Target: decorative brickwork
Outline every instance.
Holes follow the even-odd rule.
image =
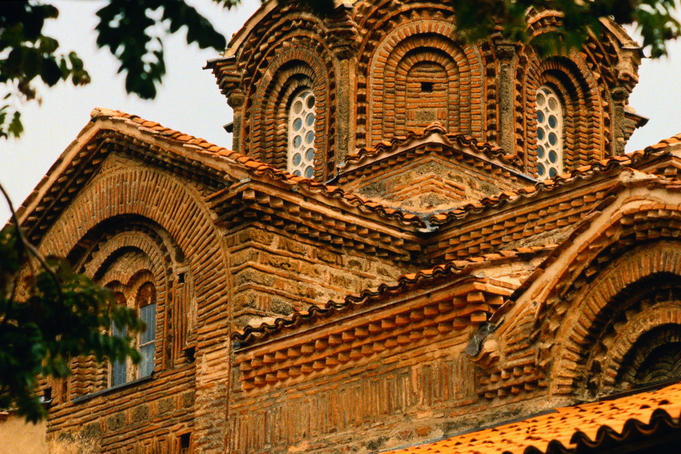
[[[94,109],[92,119],[18,211],[25,231],[44,253],[61,255],[154,323],[156,336],[137,340],[153,350],[153,367],[99,364],[92,358],[73,358],[73,377],[41,384],[40,391],[53,397],[47,429],[48,443],[77,452],[314,453],[350,452],[370,453],[450,436],[642,386],[681,374],[681,313],[681,135],[622,157],[625,140],[643,120],[627,106],[640,58],[625,32],[606,19],[602,38],[589,37],[584,49],[541,58],[529,48],[497,38],[467,46],[457,37],[448,3],[362,0],[341,4],[320,18],[294,3],[266,2],[233,38],[223,58],[208,62],[234,111],[234,152],[123,112]],[[564,106],[563,140],[564,172],[537,182],[537,89],[548,86]],[[314,134],[313,179],[287,173],[291,102],[301,94],[316,101],[307,133]],[[561,24],[556,13],[529,11],[530,34],[539,35]],[[676,422],[662,418],[670,440],[681,439]],[[592,421],[580,408],[611,408],[599,402],[565,412]],[[626,402],[632,416],[649,413]],[[546,415],[545,420],[562,428],[562,420]],[[565,437],[562,429],[545,438]],[[288,170],[309,170],[294,163]]]
[[[370,61],[360,81],[365,80],[368,87],[367,104],[358,103],[357,109],[368,109],[366,130],[369,136],[368,146],[392,137],[406,134],[409,129],[422,128],[435,121],[442,123],[447,131],[462,133],[481,138],[482,120],[482,64],[480,56],[474,47],[458,45],[452,38],[454,31],[451,21],[436,21],[423,18],[394,27],[390,33],[382,37],[379,45],[372,52]],[[358,124],[363,118],[358,115]]]

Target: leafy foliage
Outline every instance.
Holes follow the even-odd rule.
[[[87,84],[90,80],[89,74],[85,70],[82,60],[74,53],[62,54],[58,53],[59,44],[57,40],[42,33],[42,29],[46,20],[56,18],[59,13],[55,6],[22,1],[8,1],[0,3],[0,86],[7,88],[0,102],[0,138],[17,137],[23,132],[20,112],[16,106],[19,102],[35,99],[36,95],[34,80],[38,77],[45,85],[54,86],[57,82],[69,80],[75,85]]]
[[[590,34],[599,36],[602,30],[600,19],[611,16],[620,25],[634,24],[643,38],[643,47],[654,58],[666,55],[666,42],[681,36],[681,24],[672,14],[677,4],[676,0],[486,0],[475,2],[468,0],[449,0],[456,12],[457,28],[470,40],[475,40],[498,34],[511,41],[530,42],[542,52],[554,52],[561,49],[580,47]],[[551,32],[535,38],[528,35],[527,12],[531,7],[538,11],[555,10],[562,14],[562,25]]]
[[[125,0],[110,0],[109,4],[98,10],[99,23],[96,28],[97,34],[97,47],[106,48],[120,61],[118,72],[126,72],[126,90],[130,93],[134,93],[145,99],[155,98],[156,88],[166,72],[162,37],[169,33],[175,33],[185,26],[187,43],[197,43],[200,48],[213,48],[220,51],[226,47],[225,38],[215,30],[209,21],[182,0],[147,0],[140,2]]]
[[[96,42],[99,47],[108,49],[119,62],[118,73],[125,73],[125,86],[127,91],[145,99],[155,98],[157,88],[166,72],[164,54],[163,37],[186,28],[186,43],[197,43],[202,48],[210,47],[219,51],[224,50],[226,43],[225,38],[215,30],[209,21],[183,0],[146,0],[142,2],[125,0],[109,0],[97,13],[99,20]],[[39,81],[50,87],[60,82],[69,82],[76,86],[90,83],[90,77],[80,57],[74,52],[60,53],[59,41],[42,33],[45,22],[58,17],[59,12],[56,6],[40,3],[36,0],[2,0],[0,4],[0,88],[4,89],[0,96],[0,139],[20,136],[23,131],[20,108],[23,103],[37,99],[37,89]],[[227,8],[236,5],[234,0],[214,0]]]
[[[591,32],[598,35],[601,28],[599,18],[611,16],[620,24],[636,24],[644,40],[643,44],[655,58],[666,54],[666,42],[681,35],[681,25],[672,15],[677,0],[448,0],[455,10],[458,28],[466,38],[472,41],[498,33],[509,40],[529,42],[526,19],[528,8],[557,10],[563,14],[563,26],[531,42],[542,51],[554,51],[558,47],[579,47]],[[118,73],[124,73],[126,90],[145,99],[153,99],[166,71],[163,37],[186,29],[186,43],[196,43],[202,48],[211,48],[221,51],[226,47],[225,38],[216,31],[208,20],[183,0],[110,0],[97,12],[100,21],[96,28],[98,46],[109,50],[119,62]],[[49,87],[61,81],[69,81],[75,85],[89,84],[90,78],[80,57],[75,52],[59,53],[59,41],[42,33],[45,21],[59,17],[57,7],[40,3],[36,0],[5,0],[0,3],[0,86],[6,89],[0,102],[0,138],[19,137],[22,132],[20,105],[36,98],[36,82],[41,81]],[[334,8],[334,0],[278,0],[280,4],[303,3],[320,15],[330,14]],[[241,0],[211,0],[226,9],[237,6]]]
[[[13,226],[0,231],[0,332],[0,408],[12,408],[32,422],[44,417],[46,413],[36,392],[38,377],[65,377],[70,374],[69,363],[71,358],[82,355],[94,355],[98,361],[132,359],[133,363],[140,360],[139,352],[131,346],[131,335],[144,328],[134,310],[115,304],[110,292],[98,286],[87,277],[74,273],[65,261],[53,258],[43,260],[46,268],[35,263],[31,266],[40,266],[34,273],[29,267],[27,250]],[[110,335],[107,330],[113,324],[120,328],[127,327],[128,337],[124,338]]]
[[[99,360],[139,360],[139,354],[131,345],[131,337],[143,327],[131,309],[115,305],[110,292],[97,286],[89,279],[74,273],[63,260],[43,259],[23,237],[20,230],[7,228],[0,232],[0,408],[13,408],[33,422],[46,415],[36,391],[38,377],[66,377],[70,372],[68,365],[70,358],[81,355],[93,355]],[[598,35],[601,29],[600,18],[609,16],[621,24],[636,24],[652,57],[666,55],[666,42],[681,35],[681,25],[672,15],[676,0],[448,0],[456,12],[457,27],[465,38],[473,41],[495,35],[514,41],[530,42],[543,50],[580,46],[591,33]],[[118,72],[125,74],[127,91],[146,99],[154,97],[166,71],[163,41],[164,36],[186,30],[186,42],[223,51],[226,41],[201,14],[182,0],[109,0],[98,12],[97,45],[110,51],[119,62]],[[80,57],[74,52],[61,53],[57,40],[43,33],[45,21],[58,18],[58,7],[41,3],[37,0],[19,1],[0,1],[0,86],[6,90],[0,94],[0,139],[20,136],[23,131],[19,104],[37,99],[37,85],[41,82],[50,87],[60,82],[82,85],[90,83],[90,77]],[[527,32],[527,10],[558,10],[563,16],[562,25],[549,34],[533,39]],[[317,14],[333,14],[334,0],[278,0],[282,4],[303,3]],[[129,333],[126,338],[109,335],[106,330],[113,325]],[[212,0],[227,9],[237,6],[241,0]]]

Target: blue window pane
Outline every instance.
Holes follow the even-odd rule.
[[[310,131],[306,134],[305,139],[307,144],[312,144],[314,141],[314,132]]]
[[[294,165],[297,166],[301,163],[301,154],[299,153],[294,154],[294,155],[292,160]]]
[[[557,153],[556,155],[555,151],[550,151],[548,156],[551,163],[555,163],[557,159]]]
[[[139,367],[139,377],[145,377],[151,375],[154,369],[154,363],[155,343],[151,343],[140,348],[140,353],[142,358]]]
[[[545,170],[544,165],[540,163],[538,166],[538,174],[539,176],[543,176],[545,174]]]
[[[311,113],[312,114],[308,114],[306,118],[306,122],[307,126],[311,126],[314,124],[315,116],[315,115]]]
[[[557,142],[557,137],[555,133],[550,133],[549,136],[549,141],[551,145],[555,145]]]
[[[305,177],[307,178],[311,178],[313,177],[313,173],[314,171],[312,166],[308,166],[305,170]]]
[[[541,111],[537,111],[537,119],[538,123],[543,123],[544,121],[544,113]]]
[[[311,162],[312,161],[314,160],[314,149],[312,148],[308,148],[306,151],[306,160]]]
[[[145,306],[140,309],[140,318],[146,325],[145,331],[140,335],[140,343],[144,344],[148,342],[153,342],[155,339],[155,329],[156,325],[155,320],[156,304],[152,304]]]
[[[550,168],[549,175],[552,178],[556,176],[557,174],[557,172],[555,168]]]
[[[111,386],[115,386],[120,385],[126,383],[126,378],[127,374],[125,361],[114,361],[112,364]],[[125,337],[127,331],[125,327],[123,329],[119,329],[114,325],[112,327],[111,332],[113,336],[121,337]]]
[[[300,118],[296,118],[298,119],[295,119],[293,125],[295,130],[298,131],[302,126],[302,121]]]
[[[301,176],[301,172],[300,170],[296,170],[293,172],[294,176]]]
[[[294,141],[293,139],[293,144],[295,148],[296,148],[300,147],[302,143],[302,139],[301,136],[295,136]]]
[[[537,131],[537,135],[539,140],[543,140],[545,135],[544,129],[540,128]]]
[[[545,154],[545,152],[543,146],[540,145],[538,148],[538,158],[543,159]]]
[[[555,128],[557,124],[557,120],[555,116],[554,115],[550,115],[548,120],[550,127]]]

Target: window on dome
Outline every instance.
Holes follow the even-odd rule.
[[[290,173],[307,178],[313,178],[314,174],[314,163],[315,151],[314,147],[315,137],[315,97],[311,90],[304,90],[294,97],[289,110],[288,135],[287,169]]]
[[[563,107],[561,102],[555,91],[545,85],[538,89],[536,98],[537,118],[537,173],[540,179],[553,178],[563,172]]]

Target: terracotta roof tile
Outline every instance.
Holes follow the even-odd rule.
[[[346,166],[351,164],[355,166],[361,165],[383,153],[388,153],[402,147],[408,146],[410,143],[423,140],[434,134],[440,134],[449,145],[456,143],[462,146],[469,147],[473,150],[492,158],[496,158],[503,163],[515,166],[522,164],[516,155],[505,154],[502,148],[496,145],[480,142],[473,138],[462,134],[448,134],[441,123],[436,122],[423,129],[416,129],[410,130],[406,136],[397,136],[389,140],[384,140],[380,142],[375,146],[371,148],[363,148],[347,156],[345,159]]]
[[[658,147],[659,143],[645,149],[623,156],[615,156],[592,165],[581,166],[569,172],[564,173],[554,178],[537,182],[535,186],[525,186],[515,191],[504,191],[493,196],[482,199],[451,210],[431,215],[428,221],[433,224],[438,225],[444,224],[454,220],[466,217],[472,212],[479,213],[479,209],[490,209],[501,205],[509,201],[514,201],[527,196],[535,197],[548,190],[554,190],[564,186],[574,181],[584,179],[613,170],[621,170],[628,166],[633,165],[658,152],[667,146]]]
[[[475,453],[511,453],[515,454],[539,451],[543,453],[566,452],[575,452],[578,447],[597,448],[601,446],[610,446],[614,440],[625,444],[630,440],[642,435],[650,436],[663,427],[662,421],[676,429],[681,429],[681,382],[657,390],[639,393],[613,399],[560,408],[550,413],[515,422],[456,436],[440,441],[389,452],[395,454],[438,453],[444,454]]]
[[[172,139],[186,145],[195,145],[201,147],[201,151],[227,158],[233,162],[242,163],[246,170],[257,175],[264,175],[293,186],[300,186],[312,192],[319,193],[323,196],[342,200],[352,206],[365,208],[381,217],[393,219],[408,224],[413,224],[419,227],[426,226],[421,218],[412,214],[404,212],[398,209],[388,208],[372,200],[357,196],[351,193],[347,193],[337,186],[328,186],[313,180],[295,176],[256,159],[215,145],[205,140],[164,127],[158,123],[145,120],[138,116],[115,110],[100,108],[95,108],[91,113],[92,122],[101,119],[110,119],[114,121],[128,121],[146,128],[152,128],[148,133]]]

